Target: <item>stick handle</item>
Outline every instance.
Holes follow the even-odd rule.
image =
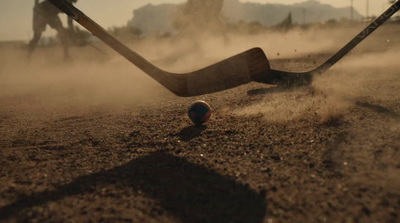
[[[105,29],[91,19],[78,9],[68,2],[64,0],[47,0],[50,2],[66,14],[84,27],[100,39],[127,59],[134,64],[140,69],[151,76],[155,79],[158,80],[159,75],[158,74],[162,72],[166,73],[165,72],[156,67],[144,58],[135,52],[130,49],[114,37],[108,33]]]
[[[362,31],[354,38],[340,50],[330,58],[324,63],[314,70],[313,73],[317,74],[321,74],[323,73],[331,67],[361,42],[373,32],[386,21],[394,14],[400,9],[400,1],[396,1],[392,6],[381,15],[377,18]]]

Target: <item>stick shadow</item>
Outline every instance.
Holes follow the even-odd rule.
[[[291,88],[287,87],[284,87],[278,86],[277,87],[273,87],[261,88],[253,89],[248,91],[247,94],[249,96],[265,95],[269,94],[280,93],[286,91],[287,91]]]
[[[183,158],[177,157],[164,152],[157,152],[134,160],[110,170],[104,171],[89,175],[80,177],[68,184],[59,186],[55,189],[36,193],[22,197],[13,203],[0,208],[0,221],[5,221],[10,217],[18,215],[21,211],[50,202],[81,194],[94,193],[96,187],[109,184],[117,184],[143,192],[145,196],[155,199],[164,209],[184,222],[263,222],[267,205],[264,196],[260,196],[257,192],[248,187],[205,167],[192,163]]]
[[[367,102],[357,101],[356,104],[358,106],[369,109],[377,113],[386,115],[387,116],[397,119],[400,119],[400,114],[394,111],[379,105],[375,105]]]

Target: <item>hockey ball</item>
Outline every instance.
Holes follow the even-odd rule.
[[[188,111],[188,115],[190,119],[194,124],[199,125],[200,125],[206,122],[210,119],[211,115],[211,108],[206,102],[202,100],[197,100],[199,101],[195,101],[189,108]]]

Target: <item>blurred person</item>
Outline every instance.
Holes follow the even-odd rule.
[[[175,27],[185,33],[194,34],[201,32],[209,32],[215,34],[225,34],[225,25],[222,19],[221,14],[222,9],[224,1],[222,0],[189,0],[181,7],[178,18],[175,21]]]
[[[60,17],[57,15],[62,12],[51,3],[46,0],[39,2],[39,0],[35,0],[35,3],[33,11],[33,27],[34,35],[28,46],[28,59],[30,59],[34,51],[35,50],[43,32],[46,30],[46,26],[48,25],[52,28],[56,30],[63,46],[64,52],[64,60],[71,60],[68,49],[69,45],[69,34],[74,33],[73,20],[68,16],[68,29],[64,28],[61,21]],[[77,0],[66,0],[72,4],[77,2]]]

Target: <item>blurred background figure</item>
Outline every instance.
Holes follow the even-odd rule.
[[[189,0],[184,4],[182,5],[179,11],[174,23],[174,27],[180,31],[182,35],[186,36],[189,35],[197,35],[200,33],[206,33],[219,34],[225,35],[226,29],[225,24],[222,18],[221,13],[224,1],[222,0]]]
[[[48,1],[46,0],[39,2],[39,0],[35,0],[35,3],[33,11],[33,27],[34,35],[28,46],[28,59],[30,59],[41,37],[42,33],[46,30],[46,26],[48,25],[52,28],[56,30],[63,46],[64,52],[64,60],[71,60],[68,49],[69,45],[69,35],[74,33],[73,23],[72,19],[68,17],[68,29],[64,28],[62,24],[61,20],[58,15],[61,11]],[[72,4],[77,2],[77,0],[66,0]]]

